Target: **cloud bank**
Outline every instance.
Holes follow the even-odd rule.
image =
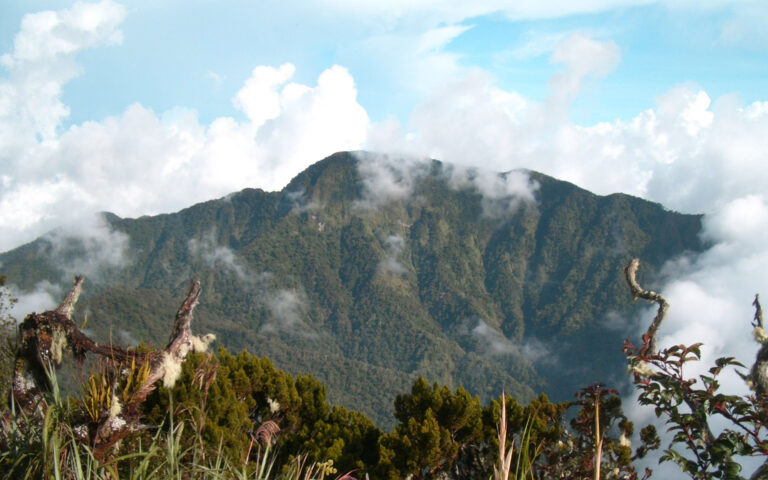
[[[358,152],[355,155],[358,161],[358,171],[362,185],[361,198],[355,201],[355,207],[366,212],[379,209],[390,203],[407,199],[413,196],[417,186],[433,173],[431,159],[415,151],[393,155]],[[527,173],[522,171],[515,171],[503,173],[482,168],[458,164],[444,164],[441,173],[450,188],[457,190],[472,190],[480,195],[484,215],[493,218],[501,218],[514,212],[522,202],[534,202],[538,185],[531,181]]]
[[[384,240],[385,254],[385,258],[379,262],[378,270],[396,275],[404,275],[408,272],[408,268],[401,263],[401,257],[406,246],[405,239],[399,235],[390,235]]]
[[[248,271],[247,267],[236,255],[229,247],[217,243],[216,229],[213,228],[199,238],[193,238],[188,241],[188,248],[189,252],[194,259],[202,261],[206,267],[222,270],[233,275],[239,280],[251,286],[252,286],[259,280],[258,276],[252,274]]]
[[[252,301],[266,310],[270,314],[259,330],[264,333],[277,333],[282,332],[311,338],[317,335],[306,322],[308,318],[308,300],[301,286],[290,289],[276,287],[273,273],[267,272],[255,273],[248,267],[247,263],[228,247],[218,243],[215,227],[197,238],[190,239],[187,246],[194,263],[200,262],[203,268],[214,269],[222,272],[226,275],[233,276],[238,280],[245,291],[253,293]]]
[[[8,313],[19,322],[23,321],[26,316],[34,312],[42,312],[56,308],[60,302],[64,291],[60,288],[47,281],[43,281],[36,284],[31,292],[19,289],[16,285],[9,285],[6,290],[7,294],[12,298],[18,299]]]
[[[470,332],[470,336],[480,342],[485,351],[491,355],[513,355],[533,363],[542,363],[553,364],[557,362],[557,355],[551,348],[540,341],[535,339],[527,339],[521,343],[514,342],[508,339],[500,332],[491,327],[483,320],[479,319],[476,326]]]

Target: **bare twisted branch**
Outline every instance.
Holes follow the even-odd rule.
[[[756,355],[755,362],[746,378],[748,384],[758,396],[768,392],[768,336],[763,327],[763,315],[758,293],[756,294],[753,303],[755,311],[754,319],[752,323],[753,327],[753,335],[755,340],[761,345]]]
[[[658,308],[657,313],[648,329],[646,333],[647,341],[647,353],[653,354],[657,354],[657,332],[661,324],[667,316],[669,308],[669,304],[661,294],[650,290],[643,289],[636,280],[636,275],[640,265],[640,260],[636,258],[631,260],[624,270],[625,278],[630,290],[633,300],[640,298],[648,301],[658,303]]]
[[[76,303],[81,293],[84,280],[84,276],[76,276],[72,287],[60,305],[55,311],[57,314],[62,315],[68,319],[70,319]]]

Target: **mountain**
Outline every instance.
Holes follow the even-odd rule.
[[[385,427],[392,425],[392,402],[396,394],[407,390],[418,376],[454,387],[461,385],[484,400],[505,390],[525,401],[542,390],[556,399],[568,399],[579,388],[597,381],[623,383],[622,342],[633,330],[621,314],[631,302],[620,272],[631,257],[642,259],[644,280],[651,287],[663,262],[685,253],[700,251],[701,216],[670,212],[660,205],[622,194],[600,196],[531,170],[492,174],[431,161],[424,162],[363,153],[337,153],[307,168],[279,193],[248,189],[171,214],[128,219],[105,213],[100,228],[58,230],[0,256],[0,264],[10,283],[29,291],[52,283],[66,286],[73,272],[86,272],[87,282],[79,310],[87,313],[89,331],[104,341],[165,343],[174,314],[191,278],[201,279],[203,293],[194,324],[195,331],[217,333],[218,345],[271,357],[277,366],[293,373],[310,373],[327,385],[330,400],[362,411]]]

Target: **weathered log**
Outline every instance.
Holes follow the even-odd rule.
[[[39,407],[45,409],[41,394],[51,389],[49,374],[60,366],[65,353],[68,349],[79,364],[83,361],[87,352],[92,352],[123,363],[134,358],[140,362],[146,354],[135,352],[131,352],[116,346],[101,346],[82,333],[71,319],[71,315],[82,288],[83,277],[76,277],[72,287],[62,303],[56,310],[44,312],[40,314],[33,313],[27,316],[20,326],[20,342],[16,354],[12,391],[13,401],[27,413],[31,413]]]
[[[143,383],[132,395],[126,405],[111,409],[107,419],[98,427],[94,441],[94,455],[97,459],[102,458],[114,445],[118,441],[138,428],[140,415],[139,408],[146,398],[156,387],[157,382],[162,379],[165,387],[172,387],[181,371],[181,365],[189,352],[203,350],[213,340],[213,336],[197,337],[192,336],[190,325],[193,313],[198,301],[201,290],[199,282],[193,280],[188,294],[178,311],[175,318],[173,330],[166,348],[162,351],[152,352],[148,357],[151,367],[148,377]]]
[[[50,375],[61,363],[65,351],[69,351],[78,362],[82,362],[88,352],[102,356],[107,359],[117,378],[124,374],[126,365],[141,366],[149,362],[149,369],[146,378],[130,395],[124,406],[120,405],[118,397],[112,397],[109,411],[99,412],[96,428],[88,428],[87,424],[74,429],[79,432],[93,432],[82,436],[94,447],[94,456],[98,459],[103,458],[119,440],[139,428],[140,406],[161,379],[167,387],[172,387],[181,371],[181,365],[189,352],[205,350],[214,337],[210,335],[199,337],[192,335],[190,323],[201,292],[200,282],[192,281],[189,292],[176,314],[170,339],[165,349],[148,352],[138,352],[111,345],[107,346],[99,345],[81,332],[71,318],[74,307],[82,290],[83,277],[76,277],[73,286],[57,309],[39,314],[29,314],[20,326],[21,341],[17,351],[11,400],[29,416],[40,415],[46,408],[44,393],[51,389]]]
[[[63,315],[68,319],[70,319],[76,303],[79,298],[84,280],[84,276],[76,276],[73,286],[68,293],[65,298],[56,310],[56,313]]]

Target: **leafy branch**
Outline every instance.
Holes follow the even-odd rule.
[[[755,300],[755,337],[762,345],[751,373],[743,377],[756,384],[755,394],[746,396],[721,394],[719,377],[726,367],[746,368],[732,357],[718,358],[706,374],[691,379],[685,373],[685,365],[701,360],[701,344],[677,345],[657,351],[656,334],[670,307],[662,295],[641,288],[635,278],[639,263],[635,258],[625,269],[626,279],[633,298],[642,298],[659,304],[658,313],[643,336],[643,343],[639,348],[627,340],[624,348],[636,388],[640,391],[638,399],[641,404],[653,406],[656,416],[664,419],[672,438],[660,461],[672,461],[693,479],[741,479],[742,466],[735,460],[735,456],[768,456],[768,439],[765,432],[768,419],[768,401],[760,373],[765,371],[761,364],[767,360],[766,343],[760,342],[762,330],[762,312],[757,296]],[[715,436],[711,427],[713,419],[718,417],[727,420],[727,427]],[[765,462],[750,478],[766,478]]]

